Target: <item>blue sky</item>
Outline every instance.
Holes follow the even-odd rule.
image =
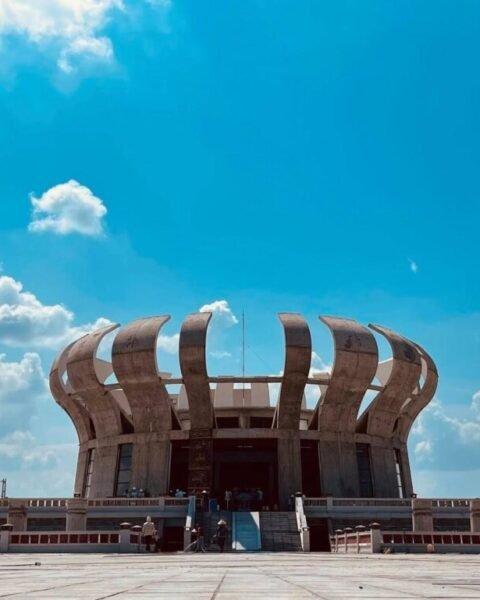
[[[327,366],[333,358],[330,337],[317,315],[335,314],[386,325],[421,343],[437,361],[441,379],[436,399],[415,428],[409,446],[416,490],[426,496],[478,496],[480,469],[480,300],[478,265],[480,98],[480,5],[474,1],[376,2],[265,1],[107,0],[46,1],[39,8],[27,0],[5,0],[0,7],[0,260],[2,264],[0,297],[0,476],[8,476],[10,495],[67,495],[71,492],[76,441],[73,426],[49,396],[44,383],[53,355],[66,341],[106,319],[125,323],[142,315],[171,314],[161,352],[161,367],[178,374],[178,360],[169,351],[184,315],[223,299],[210,340],[209,368],[212,373],[240,373],[240,326],[233,321],[246,311],[248,373],[279,373],[283,359],[282,332],[275,313],[298,310],[309,320],[317,354]],[[388,358],[388,347],[381,343],[382,358]]]

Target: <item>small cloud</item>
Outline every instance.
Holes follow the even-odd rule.
[[[471,407],[477,414],[480,418],[480,390],[473,394]]]
[[[51,232],[56,234],[65,235],[73,233],[89,236],[100,236],[103,232],[103,219],[107,213],[107,209],[100,198],[96,197],[88,187],[82,185],[73,179],[66,183],[57,185],[49,189],[39,198],[31,195],[31,201],[33,208],[32,220],[28,227],[29,231],[37,233]]]
[[[229,352],[225,351],[213,351],[209,353],[211,357],[218,359],[231,358],[232,356],[233,355]]]
[[[418,457],[423,458],[424,458],[432,454],[433,447],[431,442],[427,440],[425,440],[417,443],[415,447],[415,453]]]
[[[179,347],[179,335],[180,334],[176,333],[172,335],[166,335],[160,334],[157,343],[157,347],[162,350],[169,354],[177,354]]]
[[[418,267],[417,263],[413,260],[412,259],[408,259],[409,265],[410,265],[410,269],[413,273],[417,273],[418,271]]]
[[[320,355],[313,351],[311,358],[311,366],[310,370],[309,377],[314,377],[317,375],[331,373],[332,369],[332,364],[328,364],[324,362]]]
[[[215,323],[219,326],[230,327],[239,323],[238,319],[231,309],[227,300],[216,300],[209,304],[206,304],[199,308],[199,312],[211,312],[212,314],[213,323]]]

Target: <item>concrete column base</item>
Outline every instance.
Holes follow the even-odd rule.
[[[413,531],[433,531],[433,516],[431,502],[430,500],[420,499],[412,499],[412,519]]]
[[[25,504],[14,501],[10,501],[9,505],[8,516],[8,523],[12,525],[14,531],[19,531],[19,532],[27,530],[27,514],[28,510]]]
[[[66,531],[86,531],[87,527],[87,512],[88,500],[83,498],[75,498],[67,500]]]

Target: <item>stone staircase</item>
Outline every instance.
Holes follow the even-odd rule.
[[[270,551],[302,552],[300,536],[297,525],[295,512],[285,512],[269,511],[260,513],[260,524],[262,543],[262,550]]]
[[[234,521],[233,526],[233,533],[232,546],[235,551],[256,551],[261,550],[260,516],[258,512],[235,512],[233,516]]]

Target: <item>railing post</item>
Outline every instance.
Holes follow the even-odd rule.
[[[195,521],[196,501],[196,497],[193,495],[189,497],[188,510],[184,528],[184,551],[189,547],[191,543],[192,529],[194,526]]]
[[[360,534],[364,532],[366,529],[367,528],[363,525],[357,525],[356,527],[355,525],[356,535],[357,549],[357,553],[360,553]]]
[[[310,552],[310,534],[308,525],[306,517],[304,511],[303,500],[303,496],[300,492],[295,495],[295,507],[297,526],[299,532],[302,549],[303,552]]]
[[[336,530],[335,531],[335,552],[338,553],[339,551],[339,536],[343,534],[343,530],[339,529],[338,529]]]
[[[124,522],[120,524],[119,541],[119,549],[120,553],[127,553],[131,552],[131,545],[130,541],[131,529],[132,525],[128,522]]]
[[[13,525],[9,523],[0,526],[0,553],[6,553],[9,551],[10,533],[13,529]]]
[[[480,499],[474,499],[470,501],[470,528],[471,532],[480,532]]]
[[[349,550],[348,549],[348,538],[349,534],[353,532],[352,528],[348,527],[347,526],[344,530],[344,550],[346,554]]]
[[[139,553],[141,552],[142,532],[142,527],[139,525],[133,525],[135,526],[131,526],[130,531],[134,534],[138,536],[138,541],[136,545],[136,552]]]
[[[66,517],[66,531],[86,531],[87,527],[87,508],[88,500],[84,498],[75,498],[67,500],[66,507],[67,512]]]
[[[380,524],[375,522],[369,525],[370,529],[371,539],[371,553],[380,553],[382,544],[382,534],[380,528]]]
[[[413,531],[433,531],[433,524],[432,501],[428,499],[422,499],[414,498],[412,501],[412,521]]]

